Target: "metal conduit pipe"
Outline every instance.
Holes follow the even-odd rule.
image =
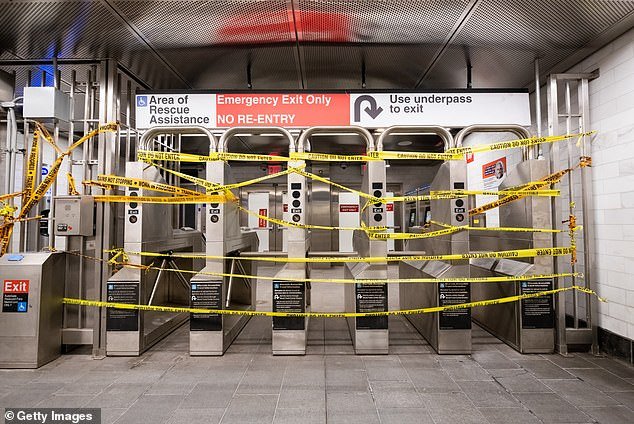
[[[216,151],[219,145],[216,138],[208,129],[201,126],[189,126],[185,127],[153,127],[144,132],[139,142],[139,146],[144,150],[151,150],[152,147],[151,142],[155,136],[166,134],[201,134],[206,136],[209,140],[210,153]]]
[[[297,140],[296,151],[299,152],[304,152],[310,136],[318,133],[321,134],[335,134],[346,133],[360,135],[366,142],[366,152],[374,151],[376,150],[372,134],[365,128],[357,126],[317,126],[306,129]]]
[[[447,151],[453,144],[454,140],[452,135],[446,128],[439,126],[391,126],[384,130],[379,137],[377,143],[377,151],[383,151],[383,142],[386,137],[390,135],[406,133],[410,133],[431,134],[439,136],[444,142],[444,150]]]
[[[463,146],[464,139],[470,134],[477,132],[509,132],[514,134],[521,138],[530,138],[531,135],[528,129],[520,125],[472,125],[462,129],[455,137],[455,147],[460,148]],[[522,150],[522,160],[533,159],[533,151],[524,147]]]
[[[231,138],[241,133],[247,133],[253,135],[274,134],[282,136],[288,139],[289,143],[289,152],[294,152],[294,140],[289,131],[281,127],[234,127],[225,131],[221,137],[218,144],[218,152],[227,152],[228,143]]]

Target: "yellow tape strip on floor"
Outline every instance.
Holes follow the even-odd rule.
[[[493,252],[475,252],[459,254],[429,255],[406,255],[382,257],[311,257],[301,258],[244,256],[239,257],[240,260],[283,263],[376,263],[410,261],[430,261],[435,260],[446,261],[489,258],[493,259],[512,258],[526,258],[544,256],[562,256],[571,254],[575,249],[571,247],[557,247],[553,248],[509,250]],[[191,253],[174,253],[168,256],[176,258],[208,259],[221,260],[236,259],[236,257],[214,256]],[[149,252],[135,252],[122,249],[111,249],[103,251],[107,253],[118,254],[122,253],[129,256],[162,257],[167,256],[163,253]]]
[[[63,298],[63,304],[122,309],[182,313],[214,314],[227,315],[239,315],[273,317],[287,317],[336,318],[369,317],[386,316],[413,315],[463,309],[484,306],[515,302],[525,299],[547,296],[567,291],[574,290],[595,296],[602,302],[607,302],[593,291],[581,286],[572,286],[534,293],[524,294],[495,299],[485,300],[451,305],[402,310],[363,313],[353,312],[281,312],[217,309],[139,305],[68,298]]]

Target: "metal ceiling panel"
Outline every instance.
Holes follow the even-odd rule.
[[[151,85],[169,88],[183,85],[176,77],[169,72],[159,60],[123,26],[119,24],[112,14],[101,2],[88,0],[42,1],[20,1],[0,0],[0,51],[7,51],[17,58],[51,58],[55,56],[66,58],[116,58],[133,70]]]
[[[466,76],[466,62],[463,50],[467,50],[472,63],[474,88],[514,86],[527,86],[533,79],[533,60],[539,56],[542,70],[546,71],[588,43],[629,14],[634,13],[634,1],[579,0],[575,1],[563,0],[481,0],[430,73],[423,82],[422,87],[437,86],[438,82],[450,83],[446,74],[460,67]]]

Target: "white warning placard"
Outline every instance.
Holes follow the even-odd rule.
[[[456,91],[433,93],[429,92],[407,93],[376,93],[350,94],[350,125],[357,125],[368,128],[387,127],[394,125],[437,125],[449,127],[464,127],[476,124],[515,124],[529,127],[531,123],[530,115],[529,96],[526,92],[478,92]]]
[[[194,94],[183,93],[179,94],[141,94],[136,96],[136,126],[139,130],[157,126],[191,126],[195,125],[210,128],[216,127],[216,94]]]

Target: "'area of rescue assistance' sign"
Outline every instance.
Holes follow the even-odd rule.
[[[449,127],[462,127],[475,124],[514,124],[526,126],[530,125],[529,95],[526,91],[501,92],[497,91],[462,90],[449,92],[341,93],[192,93],[144,93],[136,96],[136,125],[140,130],[156,126],[187,126],[196,125],[208,128],[227,128],[239,126],[279,126],[289,128],[302,128],[321,125],[356,125],[368,128],[385,127],[395,125],[439,125]]]

